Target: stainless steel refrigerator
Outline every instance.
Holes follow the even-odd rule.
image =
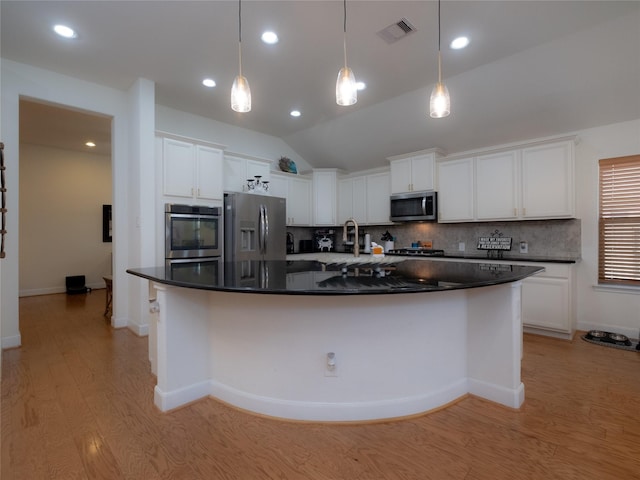
[[[286,260],[286,199],[277,197],[245,193],[224,193],[224,262],[250,260]]]

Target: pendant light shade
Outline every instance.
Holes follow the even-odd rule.
[[[355,104],[357,101],[357,88],[355,76],[352,71],[347,65],[346,42],[346,0],[343,0],[344,11],[343,34],[344,67],[339,70],[336,85],[336,103],[341,106],[347,106]]]
[[[430,96],[430,117],[435,118],[442,118],[448,116],[450,113],[450,96],[447,88],[442,81],[441,56],[441,43],[440,12],[440,0],[438,2],[438,80]]]
[[[243,113],[251,111],[251,94],[249,84],[246,78],[242,74],[241,40],[241,0],[239,0],[239,22],[238,20],[239,28],[239,75],[236,77],[232,86],[231,95],[231,109],[237,112]]]
[[[357,102],[357,87],[355,77],[352,71],[349,67],[345,66],[339,70],[336,86],[336,101],[338,105],[345,106],[352,105]]]
[[[231,106],[234,111],[242,113],[249,112],[251,109],[251,93],[248,81],[243,75],[238,75],[233,82],[231,94]]]

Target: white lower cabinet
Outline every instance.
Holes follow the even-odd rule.
[[[486,259],[463,259],[430,257],[430,260],[491,264],[507,264],[543,267],[545,270],[522,280],[522,297],[521,301],[523,330],[528,333],[532,333],[570,340],[574,335],[576,324],[575,263],[549,263]]]
[[[545,271],[524,280],[522,285],[522,313],[523,327],[526,332],[544,334],[562,338],[571,339],[575,331],[576,320],[575,297],[575,267],[571,264],[533,264],[528,265],[541,265],[545,267]]]

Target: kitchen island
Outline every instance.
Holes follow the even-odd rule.
[[[298,420],[327,421],[358,421],[401,417],[440,408],[471,394],[518,409],[524,400],[524,388],[519,377],[522,346],[520,280],[543,270],[537,267],[485,263],[477,264],[394,258],[349,257],[335,262],[304,261],[226,262],[220,270],[200,267],[196,264],[176,270],[169,267],[131,269],[127,272],[151,281],[158,313],[150,334],[150,350],[157,377],[154,401],[163,412],[208,396],[260,414]]]

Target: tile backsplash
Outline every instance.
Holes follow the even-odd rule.
[[[369,233],[373,242],[382,243],[381,236],[388,231],[395,239],[395,248],[411,246],[415,242],[431,241],[433,249],[442,249],[448,255],[465,254],[482,254],[486,252],[476,250],[479,237],[501,236],[512,238],[512,250],[504,252],[504,258],[549,257],[547,258],[564,257],[579,259],[581,255],[581,222],[578,218],[566,220],[553,220],[446,224],[432,223],[410,223],[375,226],[361,226],[360,235]],[[311,239],[316,228],[310,227],[288,228],[296,237],[296,253],[298,249],[298,239]],[[342,250],[342,227],[335,227],[337,252]],[[520,242],[527,242],[528,252],[521,254],[519,249]],[[464,243],[464,253],[459,249]]]

